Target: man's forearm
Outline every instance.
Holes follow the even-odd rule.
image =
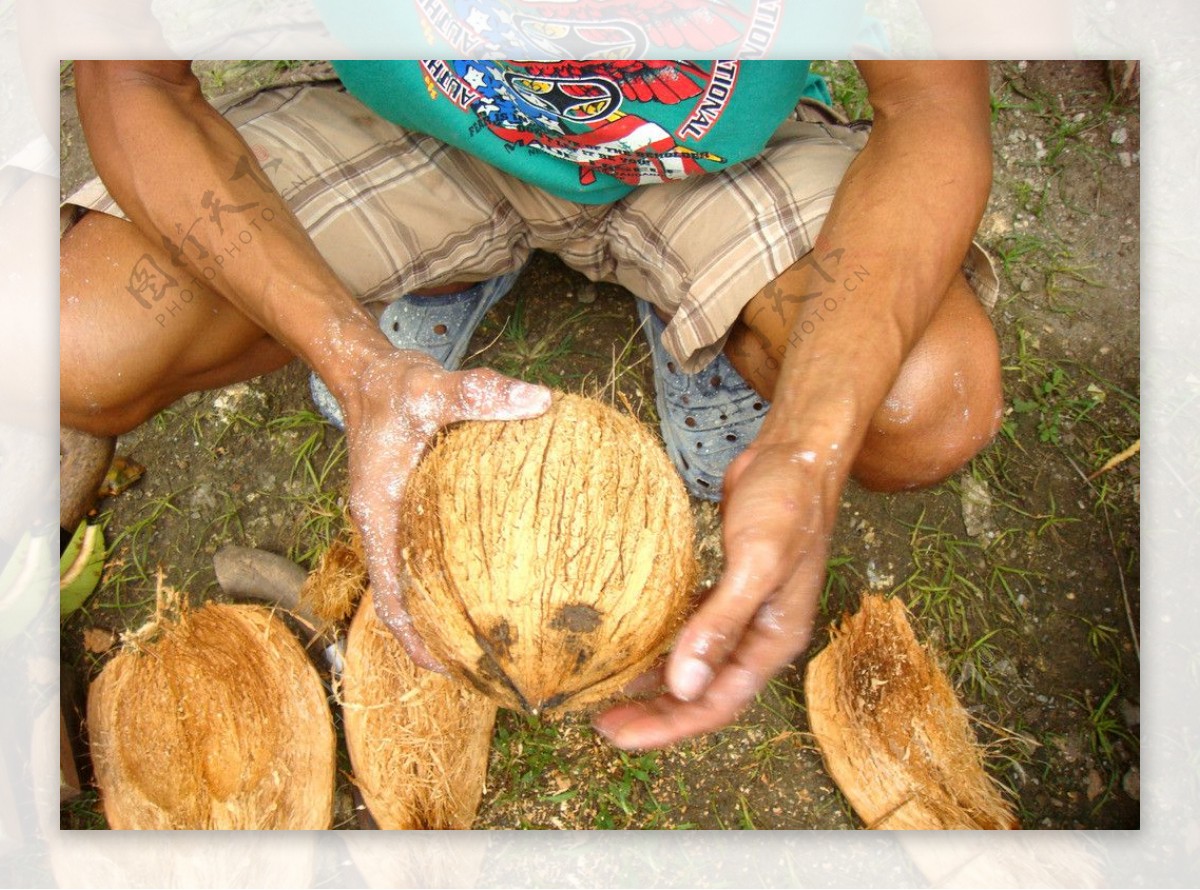
[[[148,255],[129,273],[133,282],[156,276],[193,281],[216,291],[285,346],[315,367],[337,392],[337,383],[349,373],[357,350],[378,348],[387,342],[325,262],[286,205],[239,134],[203,99],[197,80],[179,63],[79,63],[76,72],[81,118],[96,168],[125,213],[162,252]]]
[[[921,335],[964,258],[986,201],[991,179],[986,80],[957,84],[942,103],[935,94],[892,104],[881,101],[871,138],[844,178],[812,253],[787,273],[781,291],[803,301],[790,329],[768,423],[763,432],[766,441],[790,439],[837,446],[848,464],[867,432],[867,423],[895,381],[905,357]]]

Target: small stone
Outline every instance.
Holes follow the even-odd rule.
[[[875,590],[888,589],[895,585],[895,576],[891,573],[884,573],[877,569],[874,560],[869,560],[866,569],[867,578],[869,587]]]
[[[576,301],[582,304],[590,304],[595,302],[598,291],[597,286],[594,282],[586,281],[578,288],[576,295]]]
[[[1140,705],[1127,699],[1121,699],[1118,705],[1119,712],[1127,727],[1132,729],[1140,724]]]
[[[1089,802],[1094,800],[1104,792],[1104,783],[1102,778],[1097,770],[1093,769],[1088,772],[1086,794]]]
[[[1130,798],[1135,801],[1140,800],[1140,773],[1138,767],[1132,767],[1123,777],[1121,783],[1121,787]]]
[[[1033,286],[1033,281],[1029,278],[1024,278],[1020,283],[1019,288],[1021,292],[1028,292],[1032,290]]]
[[[105,628],[91,627],[84,630],[83,641],[85,649],[90,653],[98,655],[106,653],[116,644],[117,638],[115,633]]]
[[[1127,141],[1128,135],[1128,130],[1124,127],[1120,127],[1113,131],[1113,132],[1110,138],[1113,145],[1122,145]]]
[[[1118,153],[1117,157],[1122,167],[1127,168],[1132,167],[1132,153],[1123,151]]]
[[[964,474],[960,484],[961,490],[960,501],[964,524],[967,535],[974,538],[989,537],[995,531],[991,515],[992,505],[992,498],[987,484],[968,474]]]

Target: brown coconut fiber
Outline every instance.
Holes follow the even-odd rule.
[[[192,612],[178,605],[178,620],[167,619],[161,595],[157,618],[130,638],[122,651],[108,663],[88,692],[88,725],[92,758],[108,824],[115,829],[324,829],[331,824],[335,770],[335,735],[324,689],[315,670],[290,630],[262,606],[210,604]]]
[[[327,626],[345,621],[350,618],[368,583],[368,576],[360,537],[347,519],[345,530],[335,538],[321,555],[314,569],[307,577],[299,595],[301,603],[311,611],[313,615]]]
[[[406,493],[404,558],[413,582],[407,604],[415,625],[433,656],[504,707],[537,713],[577,709],[608,699],[664,652],[687,611],[695,577],[692,516],[684,487],[657,437],[641,423],[594,399],[557,394],[549,413],[539,418],[514,422],[474,422],[457,425],[440,438],[415,471]]]
[[[981,753],[965,712],[943,672],[916,639],[900,600],[865,595],[860,611],[843,619],[827,647],[808,664],[805,686],[810,727],[816,737],[829,772],[867,827],[874,829],[1009,829],[1019,827],[1011,808],[984,769]]]
[[[356,783],[369,810],[380,829],[468,829],[472,825],[483,791],[497,706],[452,677],[416,668],[394,635],[377,616],[369,592],[362,599],[349,632],[341,684],[344,730]]]

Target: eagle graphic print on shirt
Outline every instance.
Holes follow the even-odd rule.
[[[634,188],[670,182],[721,169],[755,155],[794,108],[808,81],[808,62],[698,61],[608,59],[552,61],[445,60],[396,61],[344,61],[335,65],[347,88],[374,110],[404,127],[430,134],[562,197],[585,202],[614,201]]]
[[[737,78],[738,62],[717,62],[710,73],[689,62],[623,60],[528,63],[515,69],[493,61],[457,60],[451,63],[423,62],[433,84],[446,84],[448,63],[459,83],[446,94],[459,97],[493,135],[515,146],[529,146],[578,164],[581,185],[594,183],[597,173],[605,173],[630,186],[674,180],[703,171],[697,160],[721,163],[724,158],[681,145],[676,135],[638,113],[637,104],[649,102],[673,105],[693,100],[694,110],[684,128],[699,136],[720,118]]]

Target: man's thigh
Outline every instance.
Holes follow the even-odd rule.
[[[815,120],[788,120],[778,129],[760,156],[714,175],[642,190],[615,211],[610,236],[620,283],[651,302],[670,319],[663,340],[685,371],[692,372],[706,365],[723,347],[728,334],[751,298],[813,248],[840,182],[865,141],[865,133],[843,125]]]
[[[318,250],[350,290],[365,304],[389,302],[403,293],[427,289],[455,281],[481,280],[518,268],[529,257],[520,219],[484,164],[432,138],[407,131],[377,116],[333,81],[268,89],[220,104],[219,109],[245,139],[262,168],[230,171],[233,176],[267,176],[312,238]],[[231,264],[254,239],[264,222],[251,210],[225,213],[227,241],[219,262]],[[77,217],[81,207],[121,217],[121,211],[97,178],[67,199],[68,218]],[[178,221],[181,239],[193,220]],[[209,212],[197,205],[196,216]]]

